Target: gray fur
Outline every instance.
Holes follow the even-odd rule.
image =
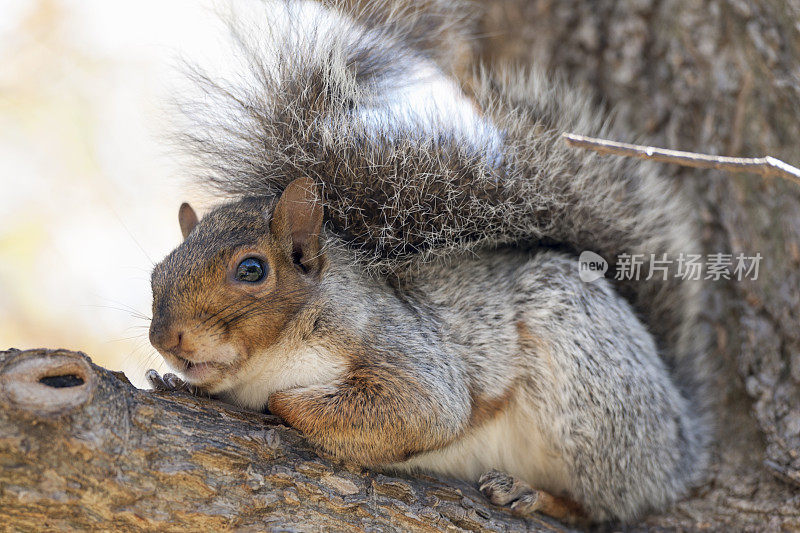
[[[403,298],[398,299],[396,288],[368,277],[353,268],[351,253],[333,241],[327,249],[332,264],[323,286],[321,317],[335,329],[351,329],[369,337],[378,352],[400,353],[392,364],[411,371],[442,404],[448,431],[463,432],[469,412],[469,389],[497,396],[515,382],[523,383],[517,399],[530,413],[531,426],[520,431],[534,433],[556,452],[554,458],[568,475],[547,482],[518,469],[513,458],[498,463],[488,448],[477,449],[474,468],[459,467],[463,444],[433,451],[394,468],[433,470],[477,481],[477,475],[491,468],[502,469],[541,489],[574,497],[593,520],[634,520],[649,511],[664,508],[702,479],[707,461],[704,423],[688,399],[680,394],[659,355],[653,339],[628,304],[605,279],[586,284],[579,279],[576,260],[558,252],[488,251],[452,264],[438,259],[424,264],[401,288]],[[539,340],[541,349],[520,349],[518,328],[521,323]],[[533,451],[508,444],[508,457]],[[313,334],[321,339],[336,333],[323,328]]]
[[[680,395],[660,358],[653,340],[629,306],[604,279],[590,284],[579,281],[575,260],[554,252],[539,252],[532,256],[517,252],[494,252],[454,265],[427,268],[414,284],[418,294],[425,294],[444,324],[448,348],[467,362],[474,387],[489,391],[509,382],[509,373],[517,372],[524,378],[526,399],[541,418],[552,422],[529,430],[544,433],[567,464],[571,484],[564,488],[596,519],[619,518],[627,521],[649,510],[662,508],[698,480],[706,463],[703,426],[687,400]],[[515,324],[524,323],[539,340],[546,352],[520,352]],[[548,369],[545,360],[548,356],[557,362],[557,369]]]
[[[197,123],[183,138],[206,172],[203,179],[231,197],[276,197],[295,177],[312,176],[321,187],[329,235],[330,273],[325,281],[331,304],[320,307],[334,328],[344,319],[379,344],[402,350],[405,361],[431,389],[455,384],[454,391],[439,391],[454,432],[464,423],[469,387],[502,392],[514,371],[523,377],[525,398],[543,419],[558,420],[548,427],[530,427],[553,443],[572,478],[565,490],[585,505],[595,519],[631,519],[680,497],[698,479],[707,463],[704,450],[709,439],[705,385],[711,368],[698,327],[698,286],[678,279],[586,284],[577,279],[576,262],[567,255],[593,249],[612,264],[621,253],[665,254],[695,253],[700,249],[686,198],[651,165],[572,150],[559,139],[562,132],[614,137],[615,129],[590,106],[587,95],[549,80],[532,68],[477,71],[473,85],[476,104],[500,136],[449,128],[431,131],[426,122],[387,112],[378,127],[362,119],[361,108],[383,109],[386,88],[402,86],[407,70],[434,53],[418,37],[420,24],[436,29],[438,22],[396,14],[366,27],[354,23],[336,32],[302,32],[300,19],[289,17],[288,29],[267,29],[273,37],[291,35],[291,42],[272,42],[268,51],[238,33],[249,68],[246,81],[238,85],[194,73],[213,105],[186,106]],[[517,327],[522,323],[541,341],[557,366],[558,384],[542,368],[542,352],[520,353]],[[278,60],[268,66],[260,59],[267,51]],[[539,250],[543,246],[558,246],[564,253]],[[374,20],[356,12],[353,20]]]

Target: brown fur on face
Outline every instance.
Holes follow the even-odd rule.
[[[282,202],[266,198],[246,198],[215,209],[187,232],[183,224],[188,209],[182,206],[182,228],[187,235],[186,240],[154,269],[152,278],[153,294],[153,319],[150,330],[151,341],[173,367],[184,372],[197,363],[208,363],[214,371],[212,376],[194,384],[212,391],[242,368],[253,355],[275,344],[293,317],[313,300],[319,278],[325,265],[325,256],[319,252],[319,228],[322,214],[315,210],[312,217],[300,218],[314,235],[303,235],[304,246],[314,248],[313,265],[300,268],[291,249],[292,236],[270,226],[273,212],[281,207]],[[242,260],[250,257],[260,259],[267,268],[263,281],[252,284],[235,279],[236,268]],[[284,225],[288,227],[305,207],[301,204],[282,208]]]

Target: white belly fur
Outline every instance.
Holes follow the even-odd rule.
[[[447,476],[474,482],[489,469],[496,469],[510,474],[527,482],[534,488],[557,494],[563,493],[568,487],[567,482],[568,478],[566,466],[540,430],[542,426],[536,414],[514,402],[508,409],[483,425],[469,430],[466,434],[446,447],[417,455],[402,463],[393,464],[389,469],[408,472],[419,471],[436,472]]]

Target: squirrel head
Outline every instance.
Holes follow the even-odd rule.
[[[249,359],[273,345],[285,332],[289,323],[313,298],[326,265],[321,239],[323,211],[316,185],[310,178],[300,178],[288,185],[279,199],[258,197],[244,198],[217,208],[200,220],[188,204],[183,204],[179,211],[179,220],[184,241],[155,267],[152,275],[153,317],[150,328],[150,342],[185,380],[212,393],[222,391],[236,383],[236,375],[245,369]]]

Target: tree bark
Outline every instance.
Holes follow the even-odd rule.
[[[631,132],[631,137],[617,141],[643,143],[673,149],[742,157],[774,156],[798,167],[800,154],[800,3],[796,0],[529,0],[489,0],[475,21],[475,56],[485,63],[534,64],[596,94],[599,109],[614,110],[622,130]],[[699,494],[649,524],[734,529],[800,529],[800,258],[800,187],[792,182],[744,174],[737,175],[664,165],[664,172],[680,182],[695,203],[706,253],[761,254],[763,258],[757,281],[708,281],[704,319],[719,363],[718,392],[719,436],[710,481]]]
[[[84,354],[62,350],[0,351],[0,529],[28,531],[56,530],[173,531],[200,530],[397,531],[566,531],[557,523],[541,518],[520,519],[489,503],[469,484],[429,477],[395,477],[332,461],[316,454],[297,431],[282,424],[276,417],[237,409],[229,405],[183,393],[158,393],[135,389],[124,376],[93,365]]]

